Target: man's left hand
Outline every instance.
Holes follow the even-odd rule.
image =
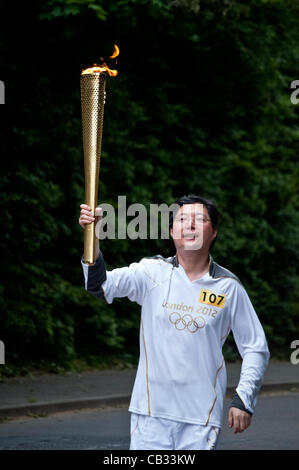
[[[231,407],[229,411],[228,423],[230,428],[234,427],[234,433],[242,432],[249,427],[249,426],[251,422],[251,415],[248,413],[237,408],[233,407]]]

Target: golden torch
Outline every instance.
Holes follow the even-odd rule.
[[[116,76],[118,71],[110,69],[104,62],[102,66],[95,66],[82,71],[80,82],[81,94],[82,121],[83,139],[84,163],[85,185],[85,201],[94,214],[98,201],[98,188],[100,165],[104,111],[106,78],[107,74],[111,76]],[[94,264],[95,260],[96,245],[95,226],[94,222],[85,226],[84,235],[84,262],[88,264]],[[115,44],[113,55],[109,58],[114,58],[118,56],[119,52],[119,48]]]

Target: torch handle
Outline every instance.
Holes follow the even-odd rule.
[[[95,223],[93,222],[90,224],[86,225],[84,232],[84,262],[87,264],[92,265],[95,263],[97,251],[97,247],[96,244],[99,243],[95,235]]]
[[[105,95],[106,73],[95,73],[89,74],[81,75],[81,97],[83,138],[84,160],[85,186],[85,202],[91,209],[94,215],[98,200],[98,189],[101,153]],[[94,264],[96,256],[96,243],[98,243],[95,234],[95,223],[93,222],[85,227],[84,236],[84,261],[88,264]]]

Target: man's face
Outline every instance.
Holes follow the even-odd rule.
[[[203,204],[197,203],[192,204],[187,204],[182,206],[176,214],[174,219],[173,226],[170,230],[170,233],[173,238],[177,251],[178,249],[191,250],[198,250],[202,248],[209,248],[212,241],[217,236],[217,230],[213,228],[207,209]]]

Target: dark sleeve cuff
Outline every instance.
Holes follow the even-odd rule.
[[[94,265],[84,266],[85,278],[85,287],[88,292],[98,298],[105,300],[104,292],[102,286],[107,277],[106,274],[106,267],[104,259],[102,253],[100,252],[98,257]],[[84,258],[82,255],[82,261],[84,264]]]
[[[236,392],[231,403],[230,407],[234,407],[246,412],[251,415],[253,414],[247,409],[245,407],[237,392]]]

